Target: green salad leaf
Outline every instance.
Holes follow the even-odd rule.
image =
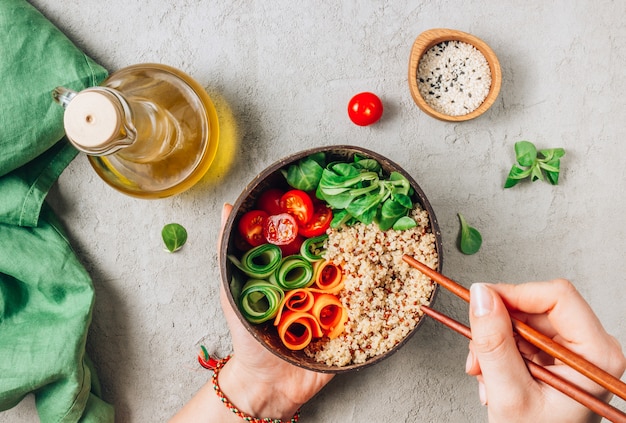
[[[458,240],[458,246],[461,251],[465,254],[470,255],[474,254],[479,251],[482,244],[482,236],[478,230],[468,225],[464,217],[458,212],[459,221],[460,219],[461,228]]]
[[[390,198],[382,203],[379,213],[377,217],[377,222],[379,227],[383,232],[393,227],[397,220],[402,217],[406,217],[407,209],[404,205],[399,202],[395,200]]]
[[[161,235],[166,247],[169,252],[175,252],[182,248],[182,246],[186,243],[187,239],[187,232],[185,228],[181,225],[177,223],[171,223],[166,225],[162,228]]]
[[[536,148],[532,142],[526,141],[521,141],[516,143],[514,147],[516,154],[517,162],[522,166],[528,167],[533,166],[537,158],[537,152]]]
[[[377,173],[381,171],[381,167],[380,165],[375,159],[363,158],[357,155],[355,155],[355,160],[354,158],[355,163],[360,169],[372,171]]]
[[[509,188],[514,186],[522,180],[530,177],[531,181],[542,180],[546,179],[551,185],[557,185],[560,171],[560,160],[565,154],[565,150],[560,148],[537,150],[534,144],[528,141],[520,141],[515,144],[515,150],[517,163],[513,164],[511,169],[505,182],[504,188]]]
[[[398,219],[394,224],[392,228],[399,231],[405,230],[413,228],[417,226],[417,224],[414,219],[411,218],[407,216],[403,216]]]
[[[308,191],[315,190],[316,197],[326,202],[333,210],[332,227],[359,222],[366,224],[374,222],[383,230],[395,227],[409,229],[417,224],[408,215],[413,206],[412,196],[413,190],[408,179],[398,172],[392,172],[388,177],[384,177],[382,167],[377,160],[360,156],[355,154],[351,162],[339,161],[324,163],[321,156],[305,158],[283,171],[287,181],[292,187]],[[395,225],[399,218],[403,221]]]
[[[297,189],[305,191],[312,191],[316,189],[322,176],[323,169],[325,161],[325,154],[322,152],[302,158],[297,164],[292,164],[286,169],[281,170],[289,185]]]

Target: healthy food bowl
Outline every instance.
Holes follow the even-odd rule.
[[[478,117],[488,110],[495,101],[500,91],[502,76],[499,61],[492,49],[482,40],[470,34],[461,31],[449,29],[430,29],[420,34],[413,44],[409,60],[409,86],[412,97],[420,109],[429,115],[440,120],[456,122],[469,120]]]
[[[441,234],[432,207],[416,181],[395,163],[377,153],[358,147],[341,145],[306,150],[287,157],[273,164],[251,181],[236,201],[225,225],[219,257],[222,282],[230,302],[244,326],[255,339],[275,355],[297,366],[318,372],[337,373],[360,369],[378,362],[394,353],[417,331],[423,320],[420,305],[432,304],[436,296],[437,284],[402,261],[402,254],[409,254],[441,272],[442,258]]]

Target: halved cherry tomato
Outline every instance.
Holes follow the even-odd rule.
[[[281,214],[269,216],[266,220],[263,233],[267,242],[277,245],[285,245],[290,243],[295,240],[298,234],[298,228],[296,220],[293,216],[287,213],[281,213]]]
[[[290,214],[295,217],[298,225],[303,225],[309,222],[313,214],[313,204],[311,199],[307,193],[301,190],[294,189],[286,192],[281,198],[280,203],[282,211]]]
[[[326,232],[332,220],[333,216],[332,210],[323,202],[319,201],[316,201],[314,207],[313,215],[309,222],[299,227],[299,233],[305,237],[309,238],[321,235]]]
[[[283,212],[280,202],[284,192],[283,190],[276,188],[272,188],[263,192],[259,197],[257,201],[257,205],[259,209],[266,211],[270,215],[279,214]]]
[[[283,257],[296,254],[300,254],[300,250],[305,238],[299,235],[293,241],[287,244],[278,246],[281,250]]]
[[[383,113],[383,105],[379,97],[370,92],[363,92],[358,94],[357,94],[349,101],[348,108],[348,114],[353,123],[360,126],[365,126],[370,125],[378,121],[381,117]]]
[[[249,244],[254,247],[265,243],[264,230],[265,223],[269,215],[265,211],[259,210],[252,210],[245,213],[239,220],[238,227],[239,232]]]

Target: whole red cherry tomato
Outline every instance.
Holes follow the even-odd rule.
[[[295,240],[298,234],[298,228],[296,220],[293,216],[287,213],[281,213],[281,214],[269,216],[266,220],[263,233],[267,242],[277,245],[285,245],[290,243]]]
[[[248,243],[254,247],[265,243],[264,231],[265,223],[269,215],[265,211],[259,210],[252,210],[245,213],[239,220],[238,227],[239,232]]]
[[[370,92],[363,92],[358,94],[357,94],[349,101],[348,108],[348,114],[353,123],[360,126],[365,126],[370,125],[378,121],[381,117],[383,113],[383,105],[379,97]]]
[[[290,214],[295,217],[298,225],[303,225],[309,222],[313,214],[313,204],[311,199],[307,193],[301,190],[294,189],[289,191],[288,191],[281,197],[280,204],[283,211]]]
[[[266,211],[269,215],[273,215],[282,213],[283,211],[280,204],[281,197],[283,196],[284,192],[283,190],[276,188],[270,188],[262,193],[259,197],[257,201],[257,207],[262,210]]]

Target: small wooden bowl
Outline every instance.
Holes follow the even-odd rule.
[[[495,101],[499,93],[502,81],[502,77],[500,65],[497,57],[490,47],[484,42],[478,38],[470,34],[458,30],[444,29],[430,29],[420,34],[416,39],[411,50],[409,62],[409,86],[412,97],[421,110],[433,117],[445,121],[458,122],[472,119],[481,115],[490,108]],[[481,105],[473,111],[464,115],[455,116],[447,115],[436,110],[426,102],[419,92],[417,76],[418,66],[422,57],[429,49],[438,44],[446,41],[458,41],[473,45],[476,49],[480,51],[486,59],[489,65],[491,73],[491,85],[488,93],[485,99]]]
[[[402,340],[386,353],[373,357],[362,363],[346,365],[342,367],[332,366],[317,362],[302,351],[291,351],[284,346],[271,322],[267,322],[259,325],[248,322],[239,309],[238,301],[234,297],[233,267],[227,256],[231,254],[240,254],[236,241],[237,222],[245,212],[253,209],[260,194],[269,188],[287,188],[285,180],[280,170],[314,153],[324,152],[329,160],[351,161],[355,155],[366,158],[377,159],[386,175],[395,170],[407,178],[413,188],[413,201],[418,203],[429,213],[430,228],[435,237],[435,245],[438,255],[437,271],[441,271],[443,255],[441,232],[433,210],[423,191],[412,177],[398,165],[385,157],[374,152],[360,147],[344,145],[326,147],[317,147],[294,154],[280,160],[263,171],[248,184],[233,205],[233,209],[225,224],[220,247],[219,260],[223,287],[230,303],[242,324],[253,337],[264,347],[278,357],[301,368],[324,373],[340,373],[359,370],[377,363],[393,354],[406,343],[421,326],[424,321],[424,316],[418,321],[414,329]],[[430,298],[430,304],[434,302],[438,289],[436,284]]]

